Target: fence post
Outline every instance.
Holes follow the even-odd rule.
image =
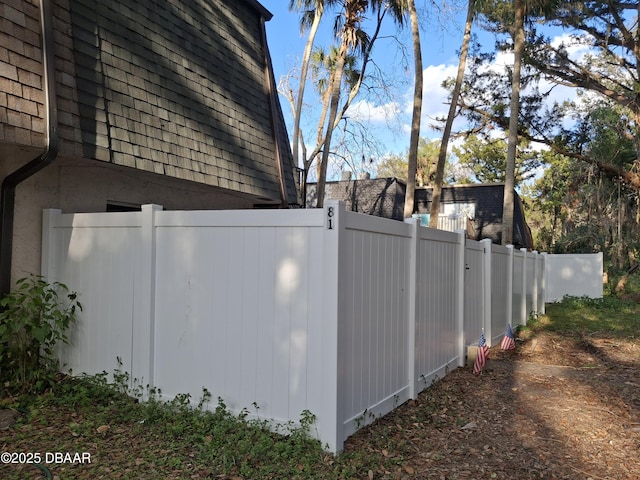
[[[528,314],[527,309],[527,292],[528,286],[526,281],[527,279],[527,248],[521,248],[520,250],[523,255],[522,260],[523,264],[522,273],[522,293],[520,309],[520,325],[526,325],[527,321]]]
[[[466,238],[466,230],[458,230],[458,263],[456,287],[456,299],[457,334],[458,354],[458,366],[462,368],[465,364],[465,354],[464,329],[464,285],[466,265],[465,264]]]
[[[538,252],[534,250],[532,253],[534,260],[533,265],[534,263],[534,270],[533,279],[534,279],[532,287],[532,307],[534,312],[537,313],[538,311],[538,297],[539,291],[538,293],[539,273],[539,262],[540,258]]]
[[[59,209],[44,209],[43,212],[42,235],[41,254],[41,274],[47,282],[51,282],[57,280],[51,277],[55,273],[59,274],[59,272],[54,272],[55,247],[56,241],[53,229],[56,219],[63,212]]]
[[[418,395],[416,384],[416,319],[417,285],[417,273],[418,263],[417,259],[419,240],[419,219],[415,218],[408,218],[404,221],[411,225],[411,247],[408,262],[408,305],[406,322],[407,326],[408,343],[407,360],[409,388],[409,395],[411,399],[416,399]]]
[[[322,401],[323,409],[318,418],[322,441],[326,441],[330,451],[335,453],[341,451],[344,443],[344,409],[342,405],[343,387],[339,369],[341,361],[340,329],[341,319],[344,310],[341,289],[341,269],[346,263],[344,258],[344,248],[340,245],[344,238],[345,203],[334,200],[330,200],[325,203],[324,210],[324,251],[325,265],[322,298],[324,298],[325,318],[322,341],[324,356],[322,376],[320,380],[322,385],[323,397]]]
[[[509,250],[509,259],[507,263],[507,290],[508,294],[506,296],[506,317],[504,325],[506,330],[506,325],[511,323],[513,318],[513,292],[514,288],[513,283],[514,255],[514,245],[508,245],[506,246]]]
[[[546,314],[547,289],[547,252],[543,252],[541,255],[541,287],[539,307],[539,314]]]
[[[140,253],[137,257],[135,269],[135,291],[133,309],[134,313],[133,317],[131,365],[131,389],[135,386],[132,382],[136,381],[143,385],[155,386],[154,372],[155,307],[156,275],[156,213],[162,210],[163,206],[152,204],[142,206],[140,230]]]
[[[490,340],[492,336],[492,291],[493,287],[492,278],[492,241],[489,239],[480,240],[483,245],[483,307],[482,323],[485,333],[485,337]]]

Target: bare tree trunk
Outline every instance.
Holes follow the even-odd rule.
[[[432,200],[430,212],[430,219],[429,226],[437,229],[441,198],[442,183],[443,184],[447,150],[451,134],[452,126],[456,114],[457,106],[465,71],[474,13],[475,0],[469,0],[465,28],[461,50],[455,85],[452,94],[451,102],[447,118],[444,129],[436,170],[435,179],[432,191]]]
[[[418,147],[420,132],[423,86],[423,70],[418,17],[413,0],[408,0],[407,4],[410,14],[414,54],[415,81],[414,86],[414,98],[408,164],[408,173],[406,190],[404,208],[404,219],[412,216],[414,209],[417,166]]]
[[[303,55],[300,76],[298,95],[296,100],[294,116],[294,126],[293,131],[292,150],[293,158],[295,165],[299,165],[299,156],[298,152],[300,139],[300,129],[301,115],[305,88],[308,71],[309,61],[314,41],[320,22],[322,15],[321,10],[316,9],[316,13],[311,27]],[[307,166],[303,164],[305,171],[304,178],[306,182],[307,173]],[[305,188],[306,184],[301,187]]]
[[[626,284],[630,276],[640,268],[640,263],[636,263],[630,267],[622,277],[621,277],[616,285],[615,290],[618,293],[623,293],[625,290]]]
[[[514,61],[512,77],[512,90],[510,106],[509,133],[507,159],[505,177],[502,228],[502,245],[512,244],[513,240],[514,198],[515,176],[515,166],[517,154],[518,138],[518,128],[520,96],[521,68],[524,45],[524,0],[514,0],[515,20],[514,51]]]
[[[308,167],[310,168],[313,161],[317,159],[316,166],[316,177],[318,182],[321,175],[321,158],[322,146],[324,143],[326,117],[328,113],[333,86],[334,76],[330,76],[329,86],[322,96],[322,108],[318,124],[316,140],[316,145],[319,147],[314,150],[314,154],[308,160]]]

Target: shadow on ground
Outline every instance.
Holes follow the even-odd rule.
[[[374,478],[435,478],[456,479],[487,478],[510,479],[640,479],[640,347],[633,342],[601,338],[571,338],[542,334],[518,343],[516,351],[502,351],[493,347],[490,359],[482,375],[474,376],[469,368],[458,369],[422,393],[417,401],[408,403],[357,434],[347,442],[346,451],[368,448],[380,451],[380,465],[370,469],[367,475]]]

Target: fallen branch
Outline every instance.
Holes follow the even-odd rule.
[[[619,293],[624,291],[627,282],[631,274],[632,274],[640,268],[640,263],[636,263],[630,267],[627,271],[620,279],[617,284],[615,288],[616,293]]]

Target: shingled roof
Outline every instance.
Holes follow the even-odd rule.
[[[504,183],[496,183],[492,184],[470,184],[450,186],[443,186],[441,194],[441,204],[473,204],[475,211],[474,226],[476,239],[490,238],[495,243],[501,244],[504,189]],[[533,242],[530,230],[525,220],[524,207],[518,194],[514,190],[514,210],[513,243],[515,247],[533,248]],[[432,188],[417,188],[415,198],[417,213],[430,213],[432,194]]]
[[[332,181],[326,183],[325,194],[325,199],[342,200],[348,210],[396,220],[403,220],[403,211],[406,186],[403,182],[395,178],[377,178],[375,179],[368,179]],[[317,187],[315,183],[309,183],[307,186],[306,205],[314,208],[317,203]]]
[[[406,183],[396,178],[376,178],[327,182],[325,199],[342,200],[348,209],[353,211],[402,221],[406,188]],[[446,186],[442,188],[441,204],[470,204],[474,206],[475,216],[473,220],[475,239],[480,240],[488,237],[495,243],[501,244],[504,184],[477,184]],[[533,248],[533,242],[530,230],[525,219],[523,203],[515,191],[513,242],[515,247]],[[418,214],[430,214],[432,188],[416,188],[415,199],[415,209]],[[309,184],[307,188],[307,205],[313,207],[316,203],[316,184]]]
[[[259,203],[297,203],[294,167],[283,117],[277,97],[264,32],[264,22],[272,15],[255,0],[197,1],[123,0],[67,0],[57,2],[58,55],[64,59],[61,73],[60,131],[65,154],[102,161],[223,188],[252,196]]]

